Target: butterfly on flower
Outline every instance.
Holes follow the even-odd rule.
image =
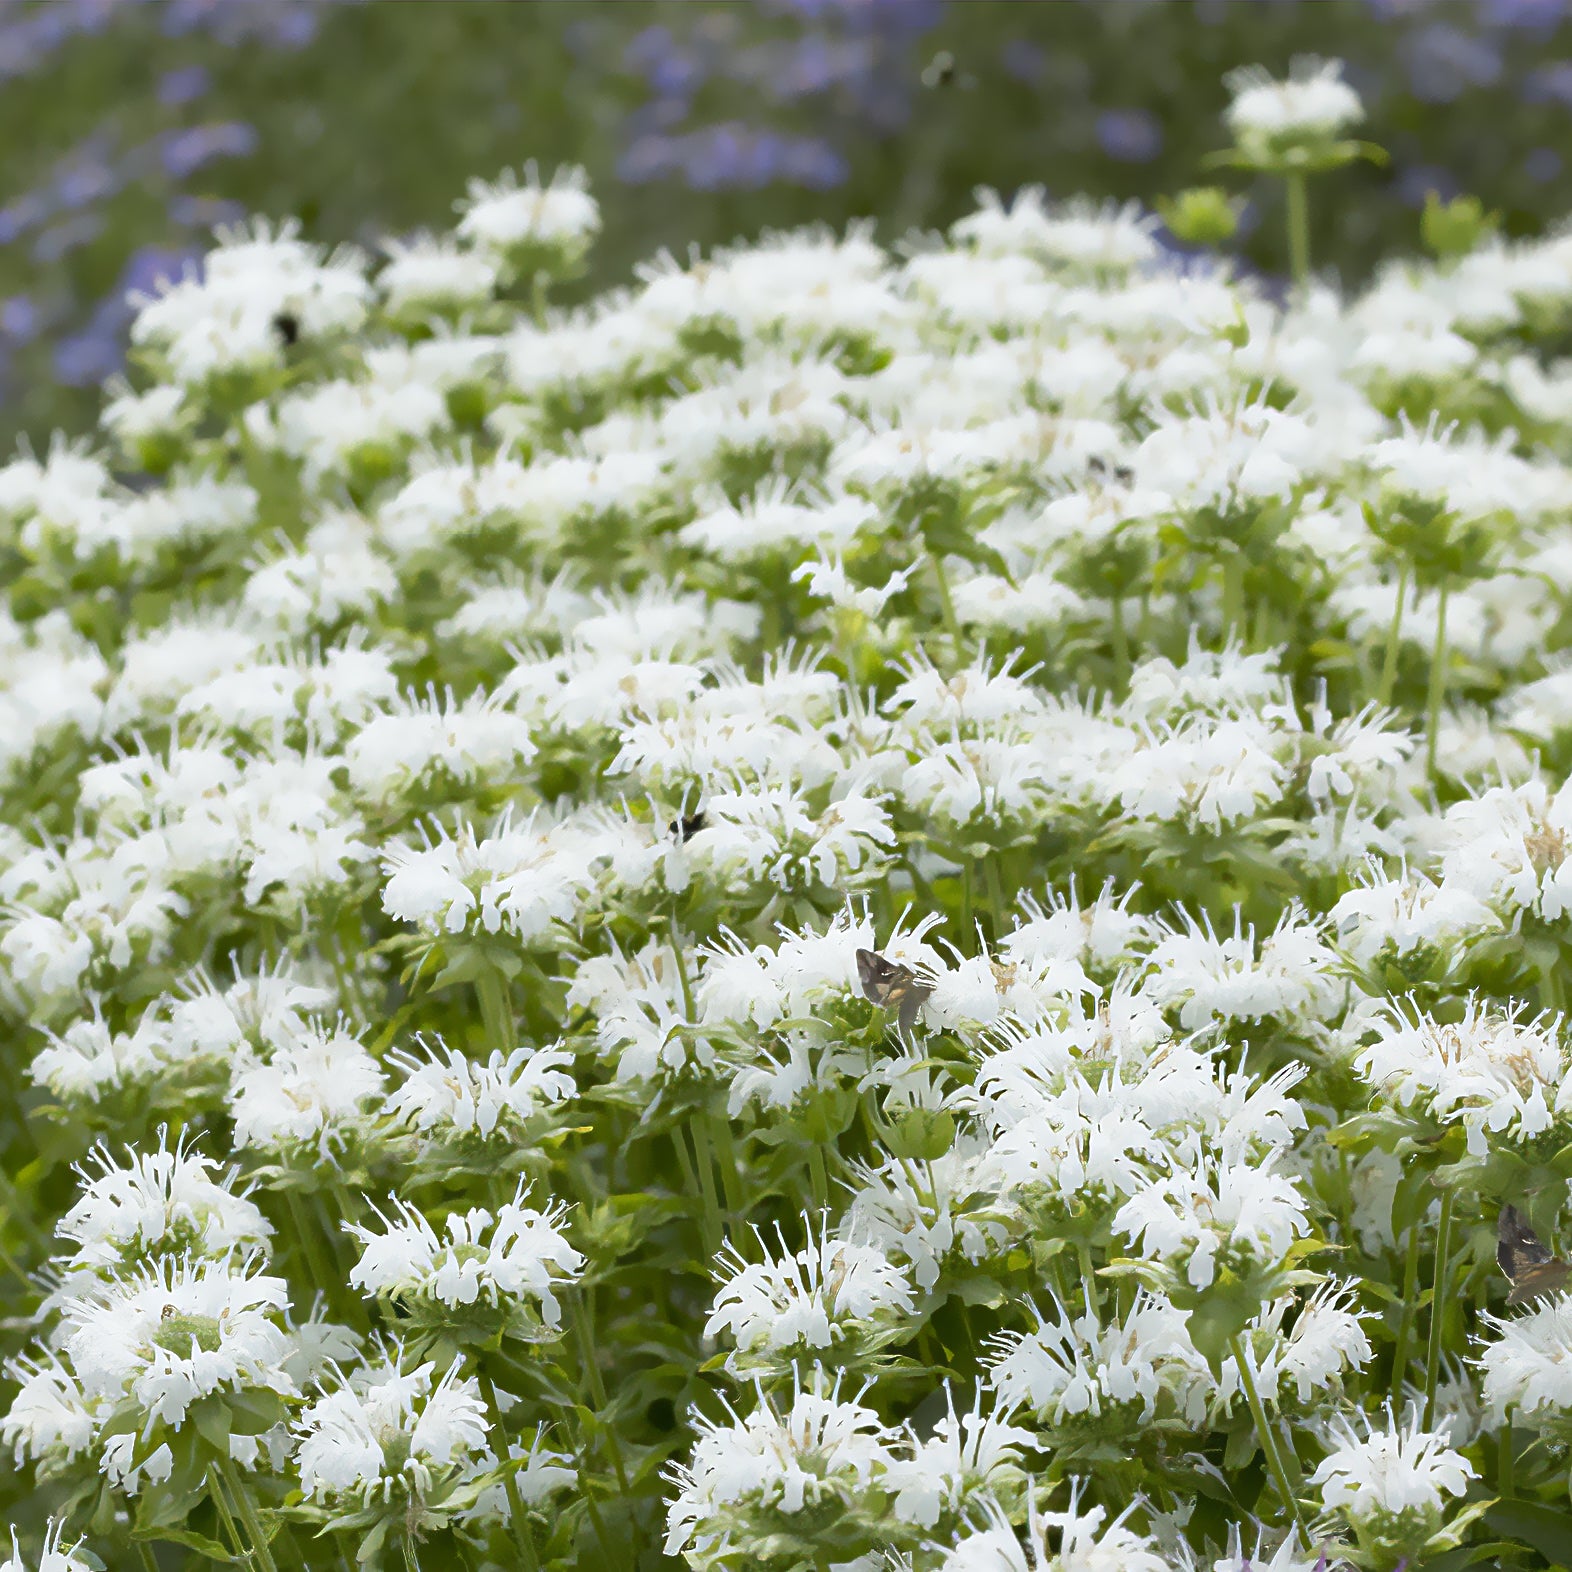
[[[933,990],[932,984],[922,979],[915,971],[872,950],[859,948],[856,953],[860,985],[864,997],[879,1007],[896,1011],[899,1030],[902,1036],[909,1034],[921,1007]]]
[[[1502,1206],[1498,1222],[1497,1262],[1512,1285],[1507,1302],[1509,1306],[1519,1305],[1560,1292],[1572,1277],[1572,1266],[1552,1254],[1514,1207]]]

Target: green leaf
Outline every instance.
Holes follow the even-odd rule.
[[[1564,1507],[1556,1508],[1524,1500],[1510,1499],[1497,1502],[1485,1512],[1485,1522],[1494,1533],[1528,1543],[1550,1562],[1572,1566],[1572,1512]]]
[[[223,1563],[231,1563],[238,1559],[229,1549],[220,1542],[189,1528],[183,1528],[165,1525],[153,1531],[133,1530],[131,1537],[137,1541],[157,1540],[178,1544],[194,1550],[209,1559]]]

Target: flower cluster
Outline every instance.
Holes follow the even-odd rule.
[[[865,233],[798,233],[643,270],[635,287],[572,309],[550,304],[599,223],[581,178],[529,174],[473,188],[454,234],[395,248],[384,268],[262,224],[224,234],[206,269],[145,303],[135,335],[146,389],[105,416],[105,447],[59,445],[0,469],[0,692],[19,718],[0,754],[0,992],[36,1155],[8,1169],[0,1251],[18,1311],[3,1439],[92,1543],[315,1564],[309,1529],[368,1566],[442,1558],[533,1567],[973,1569],[1395,1566],[1476,1548],[1490,1499],[1566,1509],[1553,1449],[1572,1437],[1572,1332],[1557,1230],[1572,1166],[1565,969],[1572,956],[1572,688],[1566,680],[1571,415],[1544,351],[1572,310],[1566,236],[1393,268],[1357,301],[1306,282],[1280,303],[1218,263],[1169,259],[1142,211],[989,196],[948,234],[887,254]],[[1237,135],[1335,137],[1353,118],[1348,86],[1328,67],[1286,84],[1241,84]]]

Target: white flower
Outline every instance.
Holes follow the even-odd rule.
[[[494,1214],[482,1207],[446,1216],[443,1240],[429,1221],[406,1202],[395,1200],[393,1221],[377,1213],[386,1226],[382,1234],[355,1223],[345,1227],[363,1246],[361,1257],[350,1273],[350,1284],[368,1294],[385,1294],[404,1302],[423,1300],[455,1310],[476,1305],[507,1309],[510,1303],[527,1306],[531,1316],[537,1315],[549,1336],[561,1325],[561,1305],[555,1289],[576,1279],[586,1259],[569,1244],[561,1228],[567,1209],[557,1204],[543,1211],[522,1205],[523,1189]]]
[[[1072,1318],[1062,1307],[1053,1321],[1038,1313],[1039,1326],[1034,1332],[1001,1334],[988,1378],[1007,1405],[1029,1407],[1046,1426],[1071,1432],[1104,1420],[1109,1434],[1120,1434],[1130,1425],[1150,1423],[1164,1399],[1189,1425],[1200,1425],[1216,1388],[1209,1369],[1188,1335],[1185,1315],[1162,1298],[1141,1291],[1124,1319],[1106,1325],[1090,1312]]]
[[[0,1564],[0,1572],[91,1572],[91,1564],[74,1553],[80,1546],[80,1541],[69,1547],[63,1546],[64,1520],[49,1519],[37,1562],[30,1563],[23,1558],[17,1539],[15,1526],[11,1530],[12,1554]]]
[[[68,1269],[107,1273],[146,1254],[195,1255],[217,1258],[262,1248],[273,1230],[253,1201],[232,1192],[237,1172],[232,1169],[215,1182],[209,1175],[216,1165],[208,1158],[177,1145],[171,1152],[162,1142],[157,1152],[128,1152],[126,1166],[120,1167],[103,1144],[92,1153],[101,1171],[95,1178],[79,1167],[85,1182],[82,1195],[57,1225],[56,1233],[76,1246],[65,1263]]]
[[[1260,67],[1240,68],[1224,78],[1233,95],[1224,120],[1246,155],[1335,138],[1364,119],[1364,109],[1356,91],[1342,79],[1343,62],[1296,56],[1288,80],[1274,80]]]
[[[830,1237],[807,1221],[808,1243],[795,1253],[787,1253],[781,1236],[777,1256],[750,1264],[733,1243],[720,1260],[723,1276],[704,1330],[706,1337],[728,1331],[737,1345],[731,1366],[745,1369],[750,1354],[802,1349],[819,1352],[846,1341],[854,1347],[878,1347],[877,1333],[898,1331],[916,1303],[905,1274],[876,1247]]]
[[[1164,1260],[1192,1289],[1205,1289],[1214,1282],[1220,1255],[1236,1270],[1280,1264],[1294,1239],[1308,1232],[1306,1199],[1289,1178],[1275,1171],[1271,1156],[1252,1163],[1207,1161],[1192,1170],[1178,1169],[1151,1183],[1124,1202],[1112,1225],[1150,1260]]]
[[[1485,1344],[1476,1361],[1483,1374],[1482,1394],[1485,1407],[1496,1423],[1501,1423],[1509,1411],[1523,1423],[1543,1425],[1555,1432],[1564,1426],[1564,1417],[1572,1408],[1572,1296],[1562,1293],[1545,1300],[1527,1313],[1507,1319],[1487,1315],[1486,1322],[1496,1336]]]
[[[334,1142],[366,1124],[371,1107],[384,1091],[384,1073],[362,1044],[346,1030],[310,1026],[275,1050],[268,1061],[244,1063],[235,1073],[229,1098],[237,1145],[279,1149],[315,1142],[325,1161]]]
[[[21,1357],[7,1362],[4,1373],[20,1387],[0,1427],[0,1441],[12,1448],[19,1467],[25,1457],[52,1464],[68,1461],[87,1451],[93,1444],[104,1412],[114,1405],[104,1396],[89,1398],[58,1354],[45,1348],[34,1357]]]
[[[1005,1412],[997,1411],[983,1416],[981,1391],[971,1411],[956,1417],[951,1389],[946,1385],[947,1414],[937,1422],[932,1435],[914,1446],[909,1455],[898,1456],[886,1467],[885,1480],[894,1492],[893,1511],[898,1519],[931,1530],[943,1515],[960,1515],[973,1501],[990,1502],[995,1492],[1023,1481],[1022,1452],[1038,1449],[1039,1443],[1030,1431],[1008,1423]]]
[[[126,1277],[68,1297],[62,1307],[61,1344],[86,1398],[115,1401],[128,1396],[145,1412],[149,1426],[156,1420],[179,1426],[192,1403],[210,1394],[261,1389],[291,1397],[298,1389],[284,1366],[291,1352],[288,1335],[278,1319],[287,1303],[287,1285],[279,1278],[253,1274],[248,1264],[163,1258]]]
[[[497,281],[497,267],[484,255],[460,249],[454,241],[445,237],[419,236],[405,243],[392,239],[383,242],[390,259],[376,280],[392,316],[417,317],[432,312],[451,311],[489,299]]]
[[[1523,1021],[1517,1014],[1491,1010],[1470,994],[1461,1022],[1441,1023],[1391,1006],[1372,1018],[1377,1037],[1353,1061],[1360,1074],[1400,1108],[1418,1108],[1443,1122],[1463,1124],[1470,1154],[1482,1158],[1501,1138],[1532,1143],[1572,1115],[1572,1075],[1560,1020]]]
[[[525,166],[523,185],[511,168],[493,183],[471,180],[466,201],[455,205],[461,214],[457,234],[483,251],[506,258],[532,249],[560,256],[565,263],[575,262],[600,230],[599,207],[589,193],[583,169],[567,165],[555,171],[549,184],[542,187],[534,163]]]
[[[1234,935],[1220,939],[1211,931],[1209,915],[1204,926],[1184,912],[1184,930],[1169,929],[1153,947],[1148,962],[1153,972],[1146,985],[1150,995],[1168,1007],[1177,1006],[1180,1024],[1190,1030],[1217,1020],[1236,1021],[1274,1019],[1287,1026],[1323,1018],[1334,1000],[1333,958],[1302,911],[1289,908],[1274,931],[1257,945],[1254,930],[1244,931],[1236,911]]]
[[[1462,1496],[1477,1471],[1463,1456],[1446,1445],[1444,1436],[1423,1431],[1417,1413],[1402,1427],[1388,1413],[1386,1426],[1379,1428],[1365,1415],[1364,1437],[1343,1417],[1333,1420],[1332,1433],[1337,1444],[1309,1478],[1311,1486],[1320,1486],[1323,1505],[1330,1511],[1339,1511],[1353,1524],[1371,1524],[1389,1533],[1392,1520],[1410,1519],[1439,1524],[1447,1495]],[[1426,1534],[1412,1536],[1422,1542]]]
[[[432,1361],[402,1373],[400,1351],[394,1347],[380,1362],[359,1368],[323,1392],[305,1408],[295,1426],[299,1441],[295,1462],[303,1491],[312,1500],[367,1505],[408,1497],[419,1503],[443,1474],[471,1472],[489,1457],[486,1448],[488,1422],[476,1380],[461,1376],[459,1359],[438,1379]]]
[[[984,1526],[971,1529],[953,1545],[940,1565],[940,1572],[1170,1572],[1169,1564],[1158,1551],[1155,1540],[1126,1526],[1126,1520],[1140,1503],[1131,1503],[1114,1521],[1107,1522],[1107,1510],[1100,1506],[1080,1510],[1080,1483],[1074,1484],[1069,1508],[1063,1512],[1043,1512],[1030,1504],[1024,1545],[998,1505],[985,1506],[982,1516]]]
[[[839,1397],[837,1387],[825,1391],[821,1373],[807,1389],[798,1384],[784,1412],[761,1391],[755,1409],[744,1419],[731,1412],[731,1423],[718,1423],[700,1416],[691,1462],[671,1470],[676,1493],[668,1508],[667,1556],[691,1550],[703,1553],[747,1545],[747,1537],[733,1538],[733,1528],[745,1525],[749,1511],[797,1515],[825,1503],[853,1503],[887,1468],[896,1439],[871,1408]]]
[[[532,1049],[523,1046],[506,1055],[496,1048],[483,1063],[472,1060],[439,1040],[419,1043],[426,1055],[423,1059],[406,1050],[393,1050],[387,1059],[404,1077],[386,1099],[387,1113],[425,1133],[442,1130],[458,1135],[473,1133],[488,1139],[501,1129],[511,1132],[543,1108],[573,1095],[577,1088],[571,1072],[572,1056],[560,1048]]]

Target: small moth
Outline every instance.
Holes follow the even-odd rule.
[[[911,968],[890,960],[877,952],[867,949],[857,949],[856,956],[861,989],[865,998],[881,1008],[896,1010],[899,1030],[903,1036],[909,1034],[923,1003],[933,992],[932,984],[924,981]]]
[[[1497,1263],[1512,1285],[1507,1302],[1509,1306],[1519,1305],[1559,1292],[1572,1278],[1572,1266],[1552,1254],[1515,1209],[1504,1205],[1499,1213]]]

